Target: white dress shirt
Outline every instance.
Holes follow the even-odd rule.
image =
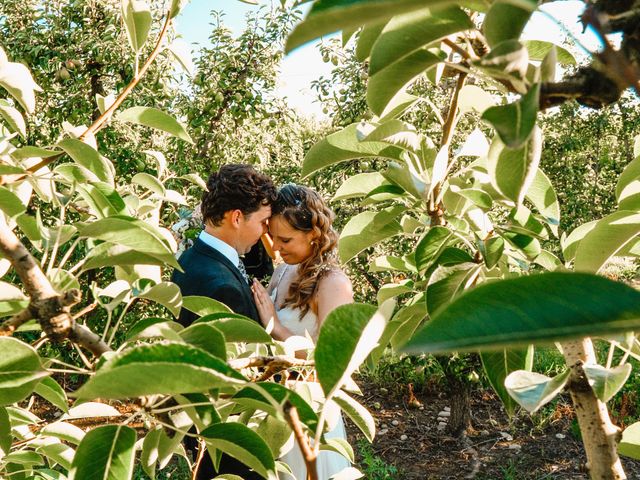
[[[233,265],[237,267],[240,261],[239,255],[237,251],[231,246],[225,242],[203,230],[199,235],[199,239],[222,254],[228,259],[230,260]]]

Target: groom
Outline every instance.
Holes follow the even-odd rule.
[[[246,272],[240,256],[248,252],[267,230],[267,222],[271,214],[271,205],[276,199],[276,188],[268,177],[256,171],[252,166],[244,164],[228,164],[211,174],[207,181],[207,191],[203,195],[201,204],[204,228],[192,247],[181,255],[179,262],[185,273],[174,271],[172,281],[178,285],[183,296],[197,295],[210,297],[225,304],[235,312],[260,322]],[[218,474],[235,474],[246,480],[261,479],[261,477],[231,457],[223,454]],[[198,471],[197,480],[208,480],[216,476],[209,455],[205,455]],[[196,320],[197,316],[183,308],[178,321],[186,327]],[[190,441],[187,446],[194,449],[196,442]]]

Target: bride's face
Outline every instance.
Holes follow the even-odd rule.
[[[273,250],[279,252],[284,262],[291,265],[298,264],[302,262],[311,256],[313,252],[311,243],[313,239],[311,232],[305,232],[294,228],[280,215],[275,215],[270,218],[269,223],[269,231],[273,239]]]

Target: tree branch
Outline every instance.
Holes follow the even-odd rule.
[[[256,356],[258,357],[253,357],[233,359],[228,362],[231,367],[238,370],[255,367],[266,367],[270,369],[283,370],[294,367],[311,367],[315,365],[314,361],[281,356]]]
[[[316,467],[317,453],[310,447],[308,438],[303,431],[300,419],[296,408],[289,402],[287,402],[284,407],[284,411],[287,421],[293,432],[295,439],[299,446],[306,465],[307,475],[307,480],[319,480]]]

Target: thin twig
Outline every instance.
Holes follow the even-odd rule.
[[[29,308],[26,309],[15,315],[8,320],[4,322],[0,328],[0,336],[9,336],[22,325],[33,318],[33,314]]]
[[[301,422],[296,408],[289,402],[287,402],[284,407],[284,411],[287,421],[293,432],[296,440],[299,446],[306,465],[307,473],[307,480],[319,480],[316,464],[317,457],[317,453],[316,449],[312,449],[309,443],[308,438],[303,431]]]
[[[81,317],[85,315],[93,310],[98,306],[98,302],[92,302],[94,303],[88,305],[82,309],[77,312],[73,313],[73,319],[76,320]]]
[[[299,359],[293,357],[277,356],[256,356],[254,357],[232,359],[228,362],[231,367],[238,370],[255,367],[264,367],[285,369],[293,367],[311,367],[315,365],[315,361]]]

